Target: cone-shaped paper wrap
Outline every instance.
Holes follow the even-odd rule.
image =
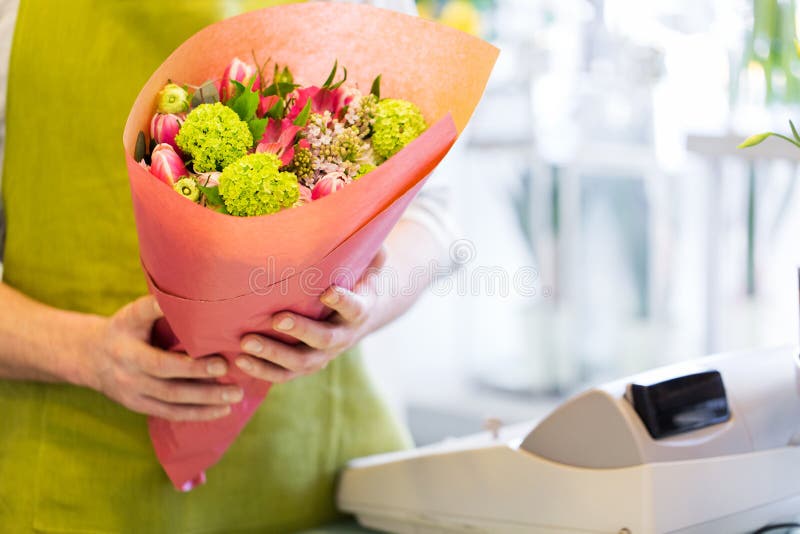
[[[275,336],[269,326],[271,315],[284,309],[319,319],[329,311],[320,304],[319,295],[332,283],[352,288],[429,174],[443,158],[467,122],[482,93],[498,52],[495,48],[466,34],[409,16],[366,6],[312,3],[269,8],[232,18],[205,28],[180,46],[156,71],[139,94],[125,127],[124,140],[142,262],[152,292],[156,295],[168,322],[157,325],[155,334],[161,345],[184,350],[194,357],[217,353],[230,360],[240,353],[240,338],[249,331]],[[367,176],[335,193],[301,207],[266,216],[246,218],[223,215],[185,200],[132,159],[137,132],[147,131],[158,91],[169,80],[198,85],[219,77],[233,57],[250,58],[253,54],[290,67],[296,79],[307,85],[323,81],[335,60],[348,68],[348,77],[365,90],[375,76],[382,73],[382,96],[402,98],[417,103],[431,126],[425,133]],[[219,461],[269,390],[269,384],[248,378],[233,365],[223,381],[241,384],[246,396],[224,419],[203,423],[174,423],[152,417],[148,425],[157,456],[175,487],[186,490],[204,481],[204,470]]]

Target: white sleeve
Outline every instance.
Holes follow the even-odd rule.
[[[424,226],[440,243],[444,248],[449,248],[457,237],[456,226],[450,214],[450,204],[451,190],[447,178],[447,173],[441,172],[434,172],[411,205],[403,215],[403,220],[411,220]],[[318,0],[345,3],[366,4],[417,16],[418,12],[414,0]]]
[[[0,192],[1,194],[5,136],[5,116],[7,81],[9,66],[9,58],[18,5],[18,0],[0,1]],[[0,194],[0,279],[2,279],[2,263],[4,251],[5,219],[2,198]]]

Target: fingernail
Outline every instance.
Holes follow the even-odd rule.
[[[339,292],[334,288],[327,292],[324,298],[325,303],[332,305],[335,305],[339,300]]]
[[[225,416],[228,415],[231,411],[231,407],[229,406],[225,406],[219,412],[221,416]]]
[[[239,368],[245,371],[251,371],[253,367],[251,362],[245,358],[241,358],[236,360],[236,363]]]
[[[153,307],[156,314],[162,314],[162,311],[160,306],[157,300],[154,299],[153,303]]]
[[[210,362],[207,366],[207,370],[210,375],[215,376],[222,376],[226,374],[227,370],[227,366],[224,362],[220,361]]]
[[[263,344],[259,341],[255,339],[249,339],[243,346],[244,351],[253,354],[260,354],[263,349]]]
[[[227,390],[222,393],[222,398],[223,402],[236,403],[242,400],[243,394],[242,389],[236,389],[234,390]]]
[[[294,320],[289,316],[285,316],[274,326],[278,330],[287,331],[291,329],[294,325]]]

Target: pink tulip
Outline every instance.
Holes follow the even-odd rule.
[[[185,114],[168,114],[156,113],[151,120],[150,131],[151,138],[158,144],[165,143],[171,145],[180,155],[180,151],[175,141],[175,138],[185,118]]]
[[[247,87],[250,83],[257,75],[257,71],[256,67],[240,60],[239,58],[234,58],[225,70],[223,74],[220,93],[221,102],[227,102],[228,99],[235,94],[234,84],[230,80],[234,80]],[[261,86],[257,79],[254,84],[253,89],[257,89]]]
[[[328,174],[319,180],[315,185],[312,191],[312,200],[316,200],[323,197],[336,192],[345,186],[348,181],[346,175],[341,172],[334,172]]]
[[[175,151],[172,146],[166,143],[161,143],[156,146],[151,155],[151,161],[150,172],[156,177],[167,184],[171,186],[181,178],[189,174],[181,158]]]
[[[298,185],[300,193],[298,199],[293,206],[301,206],[308,203],[312,201],[312,191],[307,187],[301,184]]]

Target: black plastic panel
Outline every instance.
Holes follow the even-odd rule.
[[[649,385],[637,384],[630,384],[631,401],[635,410],[654,439],[659,439],[684,433],[724,422],[731,418],[721,373],[717,371],[708,371],[695,374],[688,375]]]

